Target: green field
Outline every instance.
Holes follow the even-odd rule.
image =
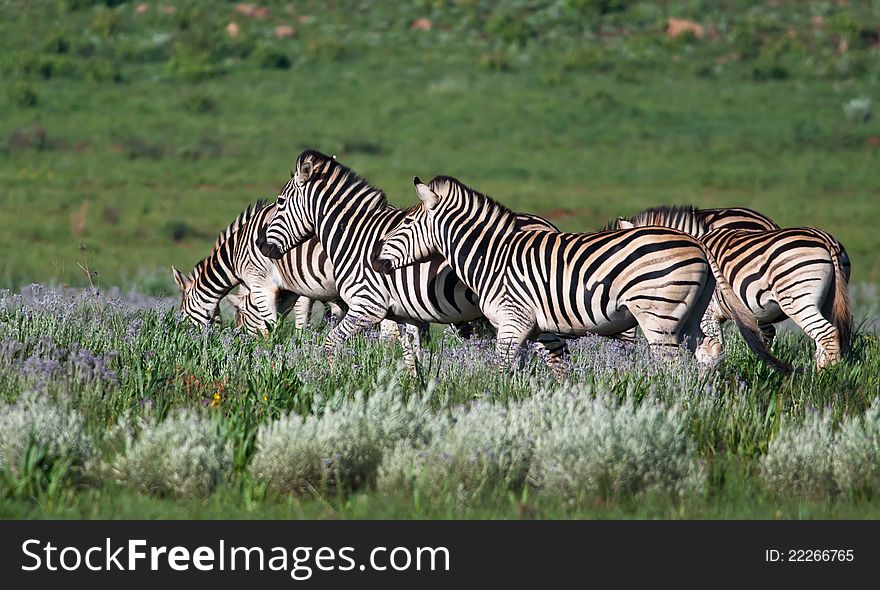
[[[332,371],[320,346],[326,331],[298,332],[285,322],[265,342],[229,327],[202,331],[179,321],[173,309],[145,305],[142,298],[113,299],[93,294],[29,290],[0,299],[0,517],[164,518],[880,518],[880,482],[880,356],[876,332],[857,337],[852,360],[819,375],[811,372],[812,343],[790,332],[775,343],[776,355],[808,370],[786,378],[761,365],[735,333],[728,332],[728,357],[721,370],[704,373],[687,353],[658,365],[643,343],[632,345],[591,336],[572,344],[571,382],[559,386],[534,354],[524,371],[499,376],[490,340],[464,341],[439,331],[426,351],[418,379],[402,371],[400,346],[377,345],[374,335],[354,338],[343,349]],[[857,315],[877,315],[876,301]]]
[[[0,1],[0,406],[0,518],[880,518],[880,358],[876,285],[880,278],[880,121],[873,111],[880,100],[879,2],[544,0],[420,0],[416,2],[262,2],[249,8],[230,2],[127,2],[116,0]],[[167,303],[178,296],[168,267],[189,268],[207,254],[216,236],[250,201],[275,197],[305,147],[333,153],[401,205],[416,203],[411,176],[453,175],[517,210],[540,213],[567,230],[589,230],[658,203],[754,207],[784,226],[811,225],[831,231],[849,250],[858,333],[851,360],[820,375],[811,371],[812,344],[797,332],[783,333],[773,352],[807,371],[786,378],[761,365],[730,330],[728,359],[716,373],[703,374],[688,357],[658,367],[645,347],[585,338],[572,349],[572,383],[558,387],[534,358],[520,374],[498,375],[488,341],[461,341],[437,328],[419,378],[399,372],[400,351],[367,337],[353,340],[332,372],[319,346],[327,330],[298,332],[284,323],[265,341],[226,327],[201,331],[180,322]],[[670,37],[665,30],[670,17],[698,22],[703,32]]]
[[[439,1],[415,3],[267,2],[267,17],[245,16],[232,3],[182,2],[168,15],[154,2],[140,15],[134,2],[76,0],[37,2],[0,2],[4,91],[0,97],[0,250],[0,282],[10,287],[37,282],[84,285],[86,263],[102,286],[137,284],[154,293],[174,288],[167,267],[188,268],[204,255],[215,236],[249,201],[277,194],[301,149],[309,147],[337,155],[401,205],[415,202],[410,177],[453,174],[514,208],[544,214],[568,230],[593,230],[613,217],[662,203],[754,206],[784,225],[813,225],[828,230],[844,243],[853,259],[854,283],[880,281],[878,185],[880,118],[863,119],[872,107],[843,109],[851,100],[879,101],[880,51],[868,33],[880,24],[877,2],[774,2],[643,2],[588,0],[519,2]],[[666,38],[666,17],[693,18],[708,27],[704,38]],[[295,28],[294,38],[276,38],[272,31],[283,24]],[[412,30],[416,18],[431,19],[432,30]],[[241,29],[234,39],[225,30],[231,21]]]

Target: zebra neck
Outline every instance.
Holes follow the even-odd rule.
[[[352,259],[362,259],[365,252],[370,252],[377,241],[398,223],[404,215],[403,211],[389,205],[382,192],[374,190],[348,199],[336,201],[316,210],[315,219],[318,238],[335,268],[341,268],[341,264]]]
[[[200,263],[201,270],[195,280],[194,289],[198,289],[197,294],[200,301],[206,304],[216,304],[241,282],[238,264],[241,258],[236,251],[236,247],[243,242],[240,239],[246,225],[235,231],[225,240],[214,248],[210,256]]]
[[[480,295],[495,275],[496,267],[503,263],[506,256],[505,252],[516,229],[516,217],[513,213],[488,200],[465,212],[459,211],[450,216],[443,226],[441,243],[443,254],[463,283]]]

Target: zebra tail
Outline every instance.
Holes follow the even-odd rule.
[[[842,355],[846,357],[850,354],[853,328],[853,317],[848,285],[851,269],[848,255],[842,245],[835,239],[824,232],[820,232],[827,245],[829,253],[832,259],[834,276],[833,300],[830,306],[831,317],[827,318],[838,330]]]
[[[753,315],[738,298],[730,284],[722,274],[716,260],[703,244],[703,249],[716,281],[716,292],[720,306],[725,313],[736,325],[751,350],[764,362],[777,371],[787,374],[794,372],[793,367],[774,356],[763,339],[762,334]]]

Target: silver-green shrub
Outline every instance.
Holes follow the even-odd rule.
[[[849,418],[843,422],[837,435],[833,458],[835,483],[840,491],[858,494],[875,494],[880,492],[880,397],[868,409],[864,415]]]
[[[778,493],[800,495],[816,495],[834,492],[836,488],[834,473],[834,454],[835,438],[830,414],[824,413],[807,414],[802,423],[783,424],[777,435],[770,443],[766,453],[760,460],[760,475],[767,486]]]
[[[5,471],[16,479],[28,476],[25,472],[36,468],[47,469],[62,463],[72,472],[81,472],[94,454],[95,446],[86,432],[83,418],[76,410],[63,403],[51,403],[43,396],[23,396],[17,403],[0,405],[0,470]]]
[[[404,441],[411,445],[420,446],[429,441],[434,434],[435,413],[427,402],[433,391],[431,387],[425,394],[414,394],[405,400],[395,378],[387,379],[383,373],[377,377],[377,386],[364,402],[363,413],[366,420],[375,437],[379,440],[383,448],[388,449],[395,446],[399,441]]]
[[[509,410],[487,403],[475,403],[471,407],[454,412],[450,423],[439,416],[431,427],[433,435],[424,447],[400,445],[389,454],[379,470],[378,487],[382,493],[409,492],[432,498],[451,498],[459,507],[484,494],[501,491],[523,489],[528,472],[533,446],[528,419],[519,406]]]
[[[341,488],[351,490],[375,480],[377,468],[386,451],[399,444],[409,447],[420,447],[432,438],[438,421],[427,402],[430,392],[423,396],[413,395],[405,401],[395,380],[379,375],[375,389],[367,396],[360,392],[349,398],[343,398],[335,409],[328,408],[322,414],[309,416],[289,415],[261,426],[257,435],[257,450],[250,465],[250,474],[270,490],[280,494],[331,493]]]
[[[184,410],[171,414],[162,422],[142,420],[138,433],[127,435],[123,451],[116,456],[112,464],[112,472],[121,483],[148,494],[160,496],[193,497],[207,497],[227,478],[232,465],[231,450],[211,418],[196,412]]]
[[[627,402],[620,405],[603,394],[593,397],[588,388],[573,387],[552,394],[542,393],[531,401],[543,415],[543,426],[536,437],[530,480],[541,494],[572,499],[589,496],[610,497],[659,493],[679,496],[700,491],[705,484],[705,474],[694,445],[687,433],[685,414],[677,407],[665,407],[648,399],[637,405]]]
[[[275,493],[328,493],[340,487],[354,489],[369,480],[382,456],[381,444],[365,417],[362,409],[349,404],[334,412],[328,411],[322,416],[310,415],[304,418],[294,413],[259,427],[257,438],[257,450],[249,467],[254,478]]]

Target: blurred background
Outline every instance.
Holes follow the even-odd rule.
[[[880,1],[570,0],[265,1],[246,3],[216,1],[0,0],[0,114],[0,289],[27,284],[121,286],[156,295],[175,292],[168,266],[188,269],[207,254],[217,234],[252,200],[274,197],[285,182],[299,152],[307,147],[333,154],[387,192],[393,204],[414,203],[411,175],[451,174],[513,208],[544,215],[566,230],[593,230],[615,217],[658,204],[693,204],[701,207],[746,206],[760,210],[784,226],[811,225],[831,231],[850,250],[855,284],[880,282],[880,123],[874,111],[880,103]]]

